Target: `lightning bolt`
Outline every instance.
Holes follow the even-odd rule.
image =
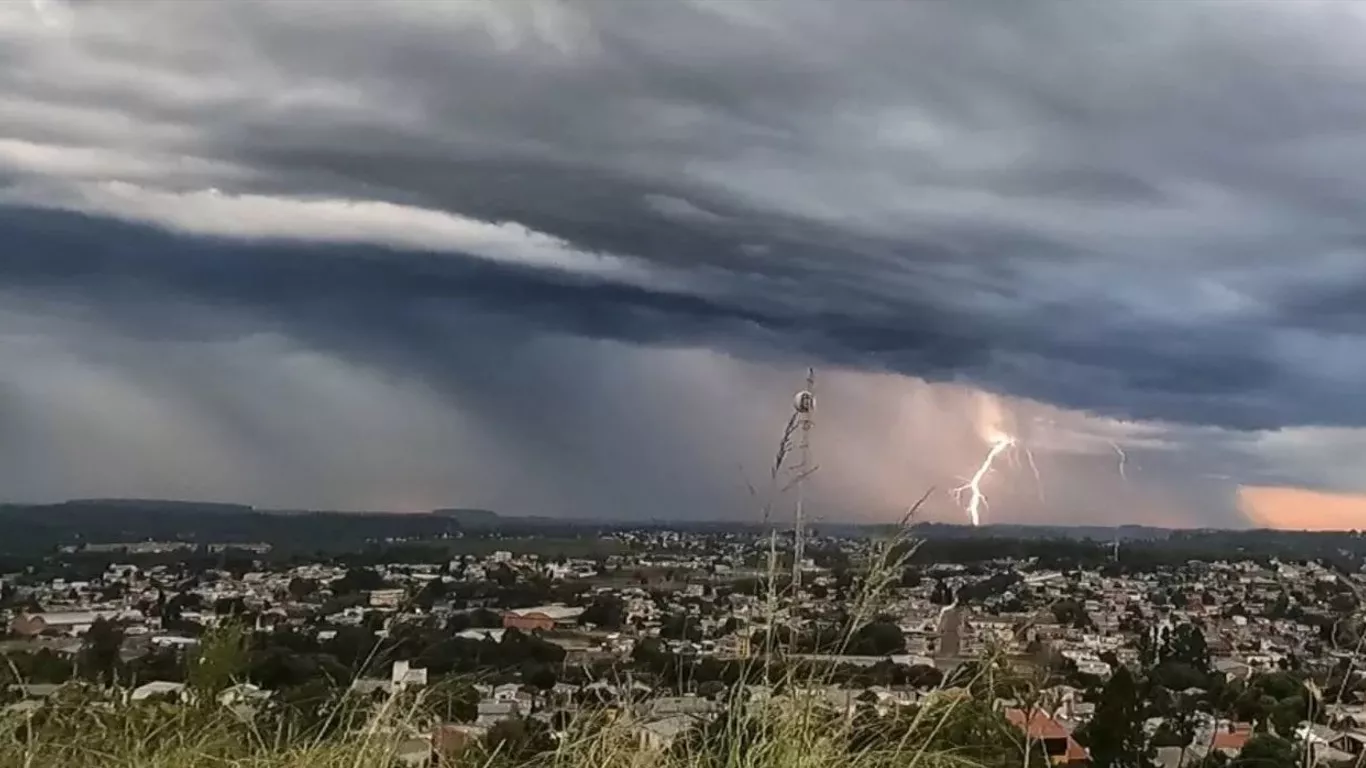
[[[987,506],[987,500],[981,489],[981,483],[991,470],[994,462],[1002,453],[1016,445],[1016,440],[1011,435],[998,434],[992,439],[990,449],[981,464],[968,482],[956,488],[951,492],[961,505],[963,495],[968,493],[968,500],[965,507],[973,526],[980,526],[980,511]]]
[[[1126,468],[1127,456],[1121,447],[1116,442],[1111,442],[1111,446],[1117,454],[1119,462],[1118,468],[1121,479],[1127,482]]]
[[[1023,446],[1022,449],[1035,480],[1040,502],[1046,502],[1040,473],[1032,452],[1027,446]]]

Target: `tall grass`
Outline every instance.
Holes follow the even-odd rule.
[[[0,720],[0,766],[120,768],[164,768],[223,766],[287,768],[391,765],[403,741],[394,737],[374,738],[361,731],[326,739],[290,741],[276,739],[274,735],[222,708],[190,706],[165,702],[142,702],[126,705],[103,704],[98,697],[77,692],[47,703],[34,713],[11,714]]]
[[[983,745],[960,741],[959,708],[981,706],[966,695],[945,695],[939,702],[897,719],[881,738],[868,741],[852,718],[818,705],[815,698],[797,696],[744,706],[732,705],[667,746],[642,740],[638,722],[628,715],[588,718],[597,722],[572,727],[553,748],[535,755],[503,751],[495,746],[476,745],[440,764],[487,768],[889,768],[893,766],[1002,766],[999,760],[982,761]],[[11,714],[0,718],[0,766],[71,766],[81,768],[188,768],[233,766],[243,768],[348,768],[404,766],[403,756],[423,753],[415,711],[398,705],[398,696],[372,712],[359,726],[324,738],[287,740],[240,719],[224,708],[147,702],[115,707],[101,706],[90,698],[74,696],[66,702],[51,702],[44,717]],[[1003,764],[1025,765],[1021,756]]]

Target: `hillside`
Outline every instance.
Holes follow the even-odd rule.
[[[430,514],[434,516],[454,521],[465,527],[495,527],[503,520],[498,514],[490,510],[473,508],[444,508],[433,510]]]

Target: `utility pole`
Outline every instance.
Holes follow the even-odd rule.
[[[810,449],[810,433],[815,402],[814,390],[815,384],[814,369],[809,367],[805,389],[798,393],[794,399],[794,406],[799,422],[798,426],[800,430],[798,448],[799,462],[795,468],[796,499],[794,517],[794,538],[792,583],[794,596],[800,591],[802,578],[802,565],[805,549],[804,488],[806,479],[812,472]]]

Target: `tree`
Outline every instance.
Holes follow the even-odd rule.
[[[1197,725],[1194,711],[1187,707],[1174,707],[1166,715],[1156,730],[1151,741],[1151,746],[1157,748],[1179,748],[1181,752],[1178,765],[1186,765],[1187,750],[1193,742]]]
[[[667,616],[662,623],[660,630],[660,636],[667,639],[684,640],[695,642],[701,642],[703,634],[700,624],[695,620],[691,620],[687,614],[678,613]]]
[[[436,603],[446,597],[448,592],[446,583],[438,578],[426,582],[418,591],[414,598],[414,604],[423,610],[429,611],[433,609]]]
[[[477,690],[467,683],[451,680],[444,680],[436,684],[422,689],[420,701],[423,709],[442,722],[473,722],[478,716],[478,704],[480,696]]]
[[[940,686],[944,680],[944,674],[935,667],[927,665],[912,665],[906,673],[906,681],[908,685],[919,689],[934,688]]]
[[[625,614],[624,605],[621,599],[612,595],[600,595],[588,606],[580,617],[581,622],[594,625],[606,629],[619,629],[624,621]]]
[[[864,669],[854,678],[866,686],[893,686],[905,684],[905,677],[906,667],[894,663],[889,659],[884,659]]]
[[[1153,747],[1164,748],[1179,748],[1184,749],[1190,745],[1192,738],[1190,734],[1184,732],[1170,718],[1160,723],[1154,734],[1151,742]]]
[[[1355,611],[1357,607],[1357,601],[1351,593],[1337,593],[1331,600],[1329,604],[1332,611],[1337,614],[1342,615],[1348,615]]]
[[[736,755],[751,755],[760,753],[766,746],[773,743],[774,729],[771,721],[764,719],[745,709],[741,709],[731,716],[699,721],[672,744],[670,748],[678,759],[669,761],[708,768],[730,764]]]
[[[886,656],[905,652],[905,637],[899,626],[893,622],[886,620],[877,620],[860,627],[852,636],[849,649],[851,653],[858,655]]]
[[[346,718],[333,716],[339,711],[339,701],[345,689],[335,687],[331,681],[324,679],[314,679],[299,685],[280,689],[273,698],[272,716],[283,721],[302,735],[308,737],[323,737],[342,729]]]
[[[307,598],[316,592],[318,586],[316,581],[312,579],[301,577],[295,577],[290,580],[287,589],[289,596],[296,601],[301,601]]]
[[[219,616],[234,616],[239,617],[247,613],[247,609],[244,597],[225,597],[215,600],[213,608],[215,614]]]
[[[106,602],[115,602],[123,600],[127,592],[127,587],[122,581],[115,581],[101,586],[100,593],[100,600]]]
[[[174,595],[162,604],[161,613],[163,628],[184,631],[187,625],[194,623],[182,619],[182,613],[186,610],[200,610],[203,606],[203,599],[198,593],[190,592],[181,592]]]
[[[374,656],[379,641],[375,633],[364,627],[342,627],[337,630],[334,637],[322,644],[322,650],[336,659],[343,665],[357,673],[362,673],[362,667]]]
[[[1104,687],[1093,718],[1078,735],[1080,739],[1090,748],[1093,765],[1097,768],[1148,768],[1150,760],[1149,751],[1144,734],[1140,698],[1135,680],[1127,668],[1120,666]]]
[[[1052,607],[1052,611],[1057,623],[1072,626],[1078,629],[1091,629],[1095,627],[1093,621],[1080,602],[1070,599],[1058,600]]]
[[[1137,647],[1140,665],[1143,670],[1148,670],[1156,666],[1159,660],[1159,656],[1155,630],[1138,622],[1135,627],[1137,638]]]
[[[345,595],[381,589],[384,585],[384,580],[377,572],[369,568],[355,568],[347,571],[345,575],[331,582],[330,586],[336,595]]]
[[[888,718],[869,717],[856,725],[850,739],[850,749],[858,754],[870,749],[904,749],[906,745],[914,745],[931,753],[953,755],[954,760],[983,768],[1022,768],[1027,753],[1029,758],[1028,768],[1038,768],[1046,764],[1044,750],[1031,743],[1028,754],[1020,732],[993,705],[989,697],[938,701],[927,705],[925,709],[912,708],[900,709]]]
[[[162,648],[150,650],[129,662],[127,666],[128,685],[133,686],[152,681],[183,682],[186,669],[180,654],[175,648]]]
[[[48,648],[42,648],[35,652],[19,651],[6,653],[0,663],[0,681],[50,684],[65,683],[71,679],[75,671],[71,661]]]
[[[946,583],[943,579],[938,579],[932,591],[930,598],[931,603],[937,605],[949,605],[953,603],[954,599],[953,593]]]
[[[1022,577],[1018,573],[1012,572],[994,573],[990,576],[960,587],[957,593],[957,598],[960,603],[978,602],[988,598],[999,597],[1003,595],[1014,586],[1022,581]]]
[[[1193,624],[1186,623],[1178,626],[1172,634],[1169,658],[1174,661],[1185,664],[1201,673],[1208,673],[1210,666],[1210,655],[1204,632]]]
[[[1295,695],[1278,700],[1271,710],[1270,715],[1270,721],[1277,734],[1288,735],[1294,734],[1295,730],[1300,723],[1308,718],[1310,714],[1309,704],[1303,695]]]
[[[193,651],[188,663],[187,680],[189,687],[200,696],[200,701],[208,701],[246,675],[249,667],[248,634],[240,625],[229,623],[215,629],[202,638],[198,648]]]
[[[497,628],[502,626],[502,617],[498,612],[490,610],[486,608],[478,608],[468,613],[470,627],[477,628]]]
[[[709,680],[700,684],[697,689],[697,695],[701,697],[713,700],[719,700],[723,698],[730,689],[726,684],[718,680]]]
[[[124,631],[118,625],[103,618],[97,618],[86,632],[78,658],[78,669],[85,679],[106,684],[112,684],[120,661],[120,651],[124,637]]]
[[[1303,684],[1300,678],[1288,672],[1283,671],[1257,675],[1252,681],[1254,689],[1276,700],[1280,700],[1299,695],[1303,689]]]
[[[505,563],[500,563],[499,565],[487,573],[486,577],[493,581],[501,587],[506,588],[514,586],[517,581],[517,573]]]
[[[444,630],[447,635],[455,635],[470,629],[472,625],[470,617],[467,613],[455,613],[450,616],[445,623]]]
[[[632,650],[632,661],[647,667],[654,666],[660,662],[662,658],[668,655],[663,643],[658,638],[645,638],[635,644]]]
[[[1231,761],[1230,768],[1295,768],[1298,764],[1294,747],[1291,742],[1276,735],[1260,733],[1250,737],[1236,758]]]
[[[490,727],[484,738],[484,748],[491,755],[495,755],[510,765],[522,765],[538,754],[554,749],[555,743],[546,724],[536,719],[513,718],[500,721]]]
[[[1153,685],[1158,686],[1174,691],[1183,691],[1191,687],[1204,689],[1209,684],[1209,676],[1184,663],[1175,661],[1164,661],[1151,672],[1150,681]]]
[[[534,688],[543,695],[552,690],[559,680],[553,667],[543,664],[533,664],[524,669],[522,676],[524,683]]]

